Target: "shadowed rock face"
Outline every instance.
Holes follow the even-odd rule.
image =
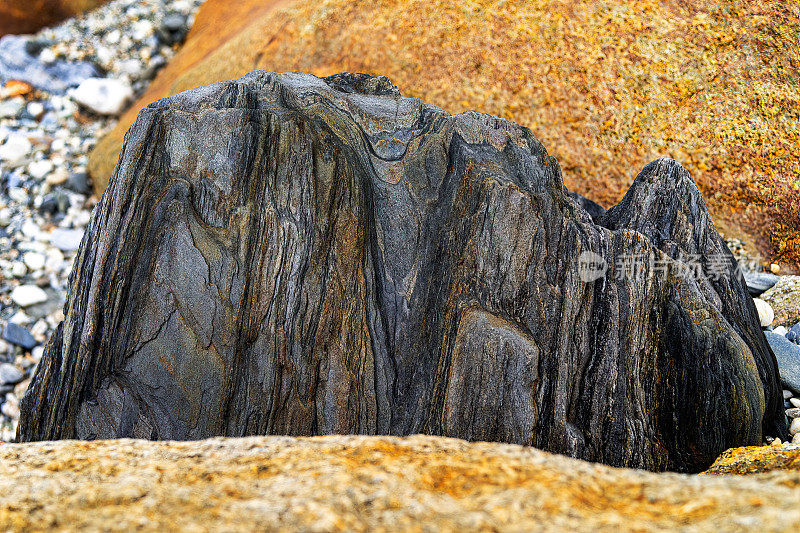
[[[320,79],[310,75],[254,72],[239,80],[203,87],[156,102],[143,111],[130,131],[113,179],[96,210],[74,268],[65,321],[51,339],[22,406],[19,440],[114,438],[197,439],[214,435],[363,433],[401,435],[419,433],[526,444],[592,461],[657,470],[701,471],[728,447],[760,443],[764,434],[786,436],[775,360],[759,328],[755,308],[689,174],[673,160],[658,160],[642,170],[622,203],[607,211],[565,191],[558,164],[525,127],[475,112],[452,116],[415,98],[404,98],[387,79],[347,74]],[[684,272],[693,257],[703,269],[698,277]],[[632,260],[642,269],[626,273]]]

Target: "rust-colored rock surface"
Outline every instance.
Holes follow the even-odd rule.
[[[800,445],[792,444],[785,444],[781,445],[734,448],[723,453],[704,474],[753,474],[777,471],[790,471],[800,474],[800,450]],[[800,487],[800,475],[793,479],[794,487]]]
[[[108,0],[0,0],[0,36],[7,34],[22,34],[31,33],[43,27],[51,25],[70,17],[92,9],[106,2]]]
[[[798,471],[749,476],[696,476],[650,473],[595,465],[521,446],[466,442],[453,439],[417,436],[407,438],[334,436],[315,438],[261,437],[184,442],[154,442],[131,440],[0,445],[0,526],[3,530],[200,531],[591,531],[739,531],[782,532],[800,529]]]
[[[98,190],[102,192],[118,157],[122,138],[141,107],[161,97],[219,80],[236,78],[256,68],[278,71],[300,70],[320,75],[352,70],[387,75],[405,92],[454,112],[475,109],[514,120],[531,129],[561,163],[567,187],[609,206],[619,201],[640,168],[658,156],[677,158],[696,178],[719,228],[759,246],[766,256],[795,271],[800,257],[799,151],[800,143],[800,24],[800,3],[775,0],[718,2],[705,0],[653,2],[606,0],[579,2],[572,0],[509,1],[505,2],[422,0],[359,1],[345,0],[282,2],[209,0],[203,7],[185,47],[92,155],[90,170]]]

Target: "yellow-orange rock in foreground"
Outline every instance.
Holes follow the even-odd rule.
[[[0,445],[0,525],[1,529],[206,530],[405,531],[541,530],[596,531],[687,529],[699,531],[791,531],[800,528],[800,488],[790,482],[800,475],[797,471],[743,477],[658,474],[600,466],[515,445],[477,443],[427,436],[405,438],[334,436],[312,438],[262,437],[184,442],[115,441],[38,443]]]
[[[77,15],[94,8],[108,0],[0,0],[0,36],[7,34],[20,34],[31,33],[45,26],[51,25],[69,17]]]
[[[563,166],[566,186],[608,206],[619,200],[641,167],[658,157],[667,155],[682,162],[697,180],[719,228],[730,235],[740,235],[790,271],[800,265],[800,158],[800,24],[800,3],[782,1],[642,0],[510,0],[503,2],[466,0],[302,0],[291,3],[272,0],[207,0],[186,45],[119,125],[95,150],[89,167],[98,190],[103,190],[119,154],[122,137],[140,108],[157,98],[219,80],[237,78],[255,68],[276,71],[303,70],[320,76],[348,70],[387,75],[407,95],[418,96],[451,112],[473,109],[512,119],[529,127]]]
[[[775,471],[793,471],[799,474],[793,478],[789,477],[785,481],[794,483],[794,487],[800,487],[800,445],[785,444],[778,446],[746,447],[731,449],[723,453],[704,474],[754,474]]]

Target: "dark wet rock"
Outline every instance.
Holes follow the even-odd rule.
[[[775,358],[761,333],[755,308],[730,252],[715,230],[694,181],[675,160],[658,160],[643,169],[620,204],[593,217],[563,186],[559,165],[525,127],[475,112],[452,116],[417,99],[402,97],[388,79],[347,74],[321,79],[309,75],[254,72],[242,79],[200,88],[151,104],[132,127],[112,182],[95,210],[73,270],[65,320],[51,338],[23,403],[18,439],[110,438],[195,439],[214,435],[363,433],[400,435],[420,433],[525,444],[593,461],[657,470],[702,471],[726,448],[761,444],[765,436],[788,437]],[[626,274],[630,257],[643,268]],[[695,256],[702,270],[686,270]]]
[[[77,193],[87,195],[91,193],[91,185],[87,172],[72,172],[69,176],[65,186],[69,189]]]
[[[168,45],[179,43],[185,39],[188,27],[186,17],[178,13],[175,13],[165,16],[157,31],[158,36],[161,41]]]
[[[758,296],[773,287],[781,278],[775,274],[759,272],[745,272],[744,277],[749,293],[753,296]]]
[[[29,331],[23,327],[8,321],[2,329],[2,339],[10,343],[21,347],[25,349],[29,350],[36,346],[37,342]]]
[[[7,35],[0,39],[0,83],[12,79],[22,80],[29,83],[35,87],[56,94],[63,94],[71,87],[77,86],[84,80],[101,74],[93,64],[86,62],[70,62],[59,60],[49,64],[42,62],[35,56],[30,54],[26,48],[26,44],[30,38],[25,36]]]
[[[58,191],[45,195],[39,208],[41,213],[52,216],[66,212],[70,205],[70,199],[62,192]]]
[[[784,387],[792,392],[796,395],[800,395],[800,346],[792,342],[785,337],[771,332],[764,332],[765,335],[777,360],[781,381]]]
[[[31,38],[25,40],[23,45],[25,52],[31,56],[37,57],[42,50],[51,46],[56,43],[54,41],[50,40]]]

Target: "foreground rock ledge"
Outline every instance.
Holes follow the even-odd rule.
[[[403,97],[386,78],[346,73],[322,79],[307,74],[255,72],[239,80],[206,86],[156,102],[142,112],[130,131],[113,179],[94,213],[74,268],[64,322],[52,337],[22,404],[19,440],[132,437],[167,440],[260,434],[427,434],[524,444],[608,464],[657,470],[702,471],[726,448],[760,444],[765,435],[787,438],[775,357],[764,339],[752,301],[690,175],[673,160],[659,160],[645,167],[620,203],[608,211],[564,189],[559,165],[525,127],[475,111],[453,116],[418,99]],[[608,269],[586,272],[586,253]],[[693,257],[702,270],[685,272]]]
[[[800,527],[800,472],[777,472],[749,477],[657,474],[596,465],[515,445],[469,443],[454,439],[420,436],[406,438],[335,436],[314,438],[256,437],[179,443],[130,440],[0,445],[0,528],[20,530],[220,530],[387,531],[429,529],[433,531],[509,530],[524,531],[552,530],[577,531],[619,530],[658,531],[688,528],[699,531],[793,531]]]

